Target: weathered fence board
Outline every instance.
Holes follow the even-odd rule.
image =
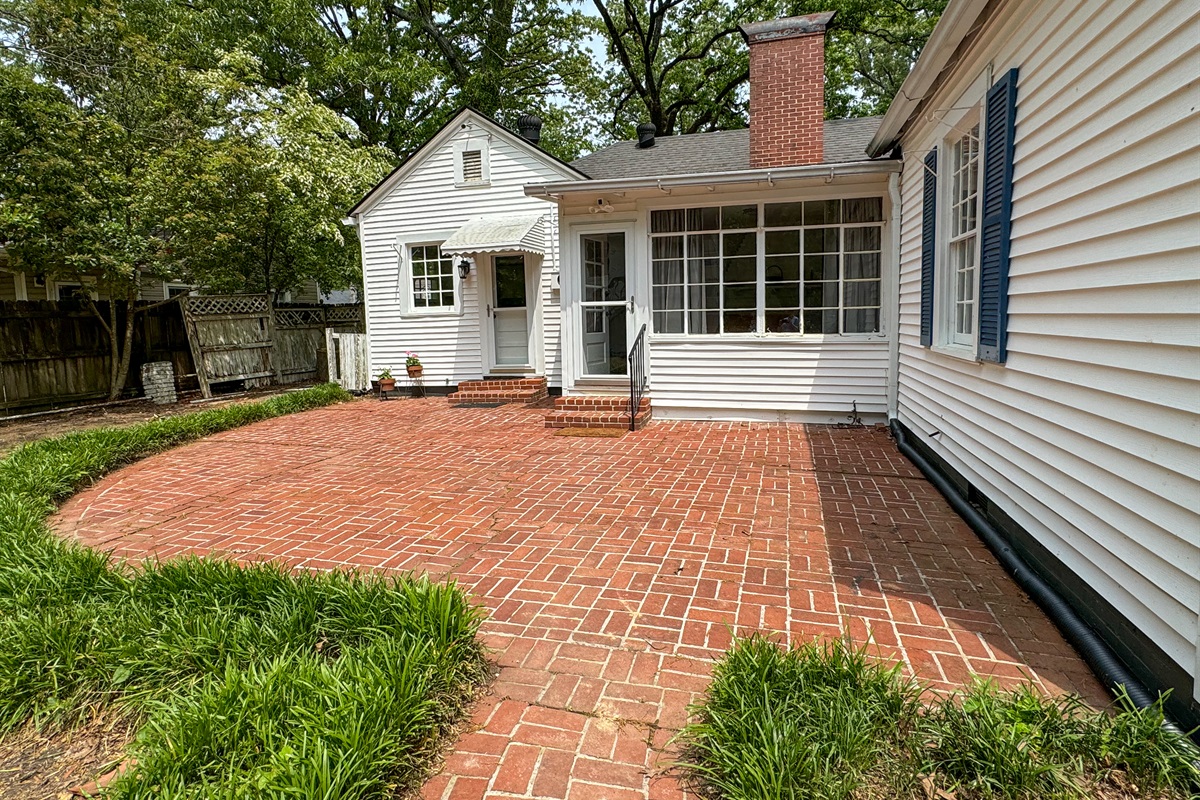
[[[0,301],[0,408],[6,416],[41,407],[66,405],[104,397],[109,393],[111,362],[110,344],[101,322],[86,303],[72,301]],[[126,390],[135,391],[142,362],[166,360],[172,361],[177,375],[186,376],[193,371],[178,305],[174,303],[142,310],[137,314],[132,361]],[[109,311],[107,301],[96,305],[107,321]],[[118,327],[124,328],[124,316],[118,314]]]
[[[336,382],[343,388],[349,391],[367,391],[370,387],[370,376],[367,355],[367,336],[361,333],[339,332],[328,328],[325,333],[328,358],[328,371],[329,379]]]
[[[202,392],[209,398],[212,384],[236,379],[258,384],[269,382],[292,383],[319,379],[323,373],[321,353],[327,327],[361,331],[362,306],[310,305],[281,305],[273,308],[268,295],[208,295],[187,297],[184,301],[184,318]]]

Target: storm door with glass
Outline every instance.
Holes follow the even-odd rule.
[[[524,255],[497,256],[493,259],[495,292],[492,314],[496,366],[525,366],[530,364],[526,268]]]
[[[606,377],[627,374],[628,330],[629,312],[626,261],[626,234],[622,232],[581,234],[580,238],[581,280],[580,319],[584,377]]]

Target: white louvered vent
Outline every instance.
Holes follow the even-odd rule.
[[[462,152],[462,182],[479,182],[483,180],[482,150],[466,150]]]

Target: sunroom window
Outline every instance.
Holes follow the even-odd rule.
[[[664,210],[651,212],[654,331],[661,334],[816,334],[871,333],[879,330],[882,229],[882,199],[868,198]]]

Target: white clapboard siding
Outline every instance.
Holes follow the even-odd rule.
[[[846,422],[855,409],[861,417],[882,421],[887,411],[888,342],[884,341],[824,341],[820,343],[791,343],[769,340],[758,342],[716,342],[695,338],[684,342],[651,338],[648,347],[654,414],[664,417],[734,420],[770,419],[835,422]]]
[[[546,155],[542,160],[499,135],[489,137],[489,186],[456,188],[453,153],[455,143],[471,135],[460,129],[430,152],[417,154],[420,160],[415,169],[365,212],[360,221],[364,260],[363,269],[370,341],[370,361],[373,376],[386,367],[402,370],[406,351],[417,351],[424,366],[424,379],[427,386],[449,386],[481,376],[483,355],[481,351],[479,277],[475,268],[462,284],[461,314],[401,316],[402,284],[395,244],[436,242],[471,219],[481,216],[528,213],[546,214],[547,253],[541,264],[542,329],[546,376],[551,386],[561,386],[561,364],[559,352],[559,295],[552,276],[557,270],[557,227],[552,204],[523,195],[524,184],[564,179],[563,168]]]
[[[920,246],[923,169],[920,157],[907,158],[902,180],[903,224],[901,233],[899,415],[903,423],[1147,635],[1187,672],[1196,678],[1200,595],[1200,267],[1200,142],[1196,122],[1200,6],[1186,0],[1151,2],[1084,0],[1028,2],[1006,6],[1002,21],[989,23],[932,100],[934,108],[952,108],[962,87],[992,63],[994,76],[1019,66],[1007,365],[982,365],[919,346]],[[945,132],[929,119],[904,135],[904,152],[923,155]]]

